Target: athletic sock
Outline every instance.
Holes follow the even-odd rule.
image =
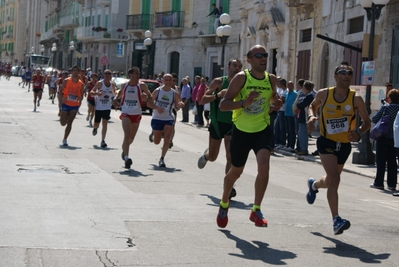
[[[260,206],[256,205],[253,205],[252,210],[254,213],[258,208],[260,211]]]
[[[125,161],[129,159],[128,155],[125,155],[124,159],[125,157]]]
[[[311,186],[314,191],[318,190],[317,189],[315,186],[315,183],[317,182],[313,182],[312,186]]]
[[[229,206],[229,202],[225,203],[225,202],[220,201],[220,205],[223,209],[227,209]]]

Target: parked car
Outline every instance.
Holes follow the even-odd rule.
[[[20,76],[20,68],[21,70],[22,66],[13,66],[11,69],[11,74],[14,76]]]
[[[158,81],[154,80],[140,79],[140,82],[144,82],[147,86],[149,90],[151,93],[157,88],[161,85],[160,84]],[[142,111],[146,111],[148,110],[151,115],[152,113],[152,109],[147,106],[147,96],[144,94],[142,94]],[[119,77],[113,79],[119,91],[121,86],[121,85],[128,82],[130,80],[125,78],[119,78]]]

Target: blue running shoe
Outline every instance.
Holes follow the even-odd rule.
[[[313,191],[312,186],[315,181],[313,178],[309,178],[308,180],[308,184],[309,190],[306,196],[307,200],[307,201],[309,204],[313,204],[316,198],[316,193],[318,193],[318,190],[314,190]]]
[[[342,217],[336,216],[334,219],[333,229],[334,231],[334,235],[338,235],[343,233],[343,231],[349,229],[351,224],[350,223],[349,221],[341,218]]]

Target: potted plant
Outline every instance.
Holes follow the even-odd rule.
[[[107,32],[104,32],[103,37],[106,38],[110,38],[111,36],[111,34]]]
[[[124,31],[123,30],[122,28],[119,28],[115,31],[120,32]]]
[[[39,37],[41,36],[41,33],[40,32],[36,32],[36,36]]]

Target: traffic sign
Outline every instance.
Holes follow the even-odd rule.
[[[375,68],[375,62],[373,61],[366,61],[362,62],[361,81],[361,85],[372,85],[373,83],[373,79]]]
[[[108,64],[109,62],[108,57],[106,56],[104,56],[100,58],[100,64],[104,66]]]

